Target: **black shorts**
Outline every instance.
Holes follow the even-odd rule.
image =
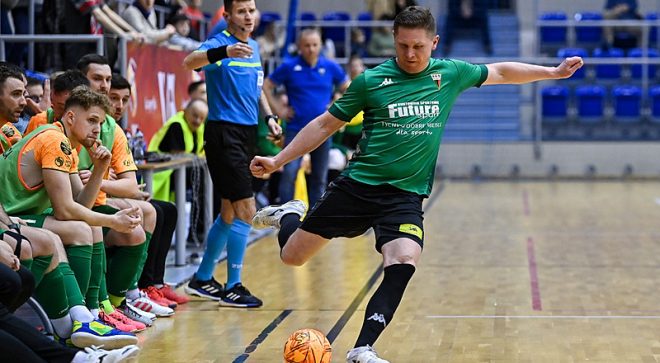
[[[340,176],[331,183],[322,197],[307,214],[300,227],[302,230],[319,235],[328,239],[339,237],[355,237],[361,235],[370,228],[374,228],[376,239],[376,249],[380,252],[384,244],[398,238],[408,238],[413,240],[423,247],[423,213],[422,206],[423,196],[401,190],[390,185],[383,185],[375,186],[361,183],[347,177]]]
[[[222,121],[210,121],[206,122],[204,134],[205,152],[210,174],[214,185],[214,192],[223,199],[228,199],[233,202],[239,200],[253,197],[252,182],[252,176],[249,170],[249,165],[255,154],[257,134],[257,126],[239,125]]]

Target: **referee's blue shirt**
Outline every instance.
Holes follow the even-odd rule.
[[[346,73],[338,64],[320,55],[316,65],[312,68],[300,55],[281,64],[269,77],[275,84],[285,86],[290,105],[293,109],[295,114],[292,120],[287,120],[287,131],[299,131],[312,120],[323,113],[332,101],[334,86],[339,86],[347,80]]]
[[[251,58],[227,58],[212,64],[203,67],[207,88],[209,112],[208,120],[215,121],[220,120],[242,125],[258,125],[258,103],[261,93],[264,75],[259,54],[259,47],[257,42],[250,38],[247,43],[253,50]],[[204,51],[222,46],[226,46],[242,42],[225,30],[208,39],[199,47],[197,51]]]

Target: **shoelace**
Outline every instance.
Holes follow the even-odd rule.
[[[248,289],[241,284],[237,284],[231,289],[234,290],[234,289],[237,291],[241,294],[244,295],[251,295],[251,294]]]
[[[149,286],[146,290],[147,292],[147,296],[149,296],[153,294],[156,298],[164,298],[164,296],[162,292],[153,286]]]
[[[127,325],[133,325],[134,321],[129,318],[118,310],[116,310],[109,316],[113,317],[123,323]]]

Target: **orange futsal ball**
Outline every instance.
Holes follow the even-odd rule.
[[[324,334],[317,330],[313,329],[300,329],[291,334],[284,346],[284,361],[287,363],[329,363],[331,359],[332,349],[330,344]]]

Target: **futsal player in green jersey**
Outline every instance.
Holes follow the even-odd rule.
[[[373,226],[376,238],[376,249],[383,255],[384,279],[367,305],[362,328],[354,348],[348,352],[347,363],[382,363],[387,361],[377,356],[372,346],[392,318],[406,287],[416,268],[423,246],[423,222],[422,200],[430,195],[441,137],[452,106],[460,93],[471,87],[501,84],[522,84],[541,80],[568,78],[584,64],[580,57],[566,58],[557,68],[510,62],[476,65],[457,60],[430,58],[438,43],[435,20],[428,9],[412,5],[395,17],[393,29],[396,57],[366,71],[352,82],[344,96],[333,104],[330,109],[307,125],[286,148],[274,157],[254,157],[250,170],[257,177],[273,172],[292,160],[314,149],[348,122],[359,112],[364,110],[363,136],[351,161],[340,177],[332,183],[325,194],[307,214],[303,222],[298,221],[305,211],[305,205],[299,201],[264,208],[257,213],[253,221],[254,228],[273,226],[280,228],[278,238],[281,248],[281,259],[285,264],[302,265],[333,238],[358,236]]]

